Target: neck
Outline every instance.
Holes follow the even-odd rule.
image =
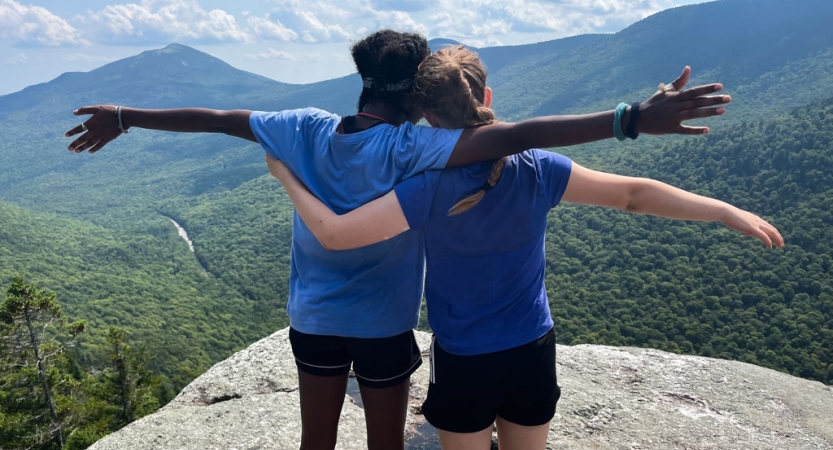
[[[362,112],[383,118],[389,123],[396,126],[402,125],[408,118],[400,109],[383,102],[371,102],[366,105]],[[374,119],[359,116],[359,119],[369,121],[373,121]]]

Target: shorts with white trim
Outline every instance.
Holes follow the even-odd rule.
[[[525,426],[538,426],[548,423],[554,416],[560,393],[556,375],[556,342],[554,330],[550,329],[547,333],[535,340],[517,347],[491,353],[466,356],[452,354],[443,349],[436,339],[432,340],[431,353],[431,371],[428,394],[422,408],[426,420],[438,429],[456,433],[474,433],[491,426],[498,416],[510,422]]]
[[[359,338],[306,334],[290,328],[289,337],[298,370],[314,375],[328,377],[346,375],[352,366],[358,383],[363,386],[373,388],[385,388],[394,386],[407,379],[422,363],[420,351],[412,330],[395,336],[383,338]]]

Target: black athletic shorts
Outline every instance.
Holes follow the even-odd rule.
[[[354,338],[306,334],[290,328],[289,335],[293,353],[298,369],[310,374],[320,376],[340,376],[348,373],[352,365],[357,380],[360,385],[373,388],[384,388],[394,386],[407,379],[422,363],[420,352],[412,330],[399,335],[385,338]]]
[[[480,431],[492,425],[498,416],[510,422],[525,426],[536,426],[548,423],[554,416],[557,402],[560,396],[560,389],[557,384],[555,361],[556,341],[553,329],[532,342],[511,349],[481,355],[461,356],[447,353],[434,338],[431,348],[431,370],[428,394],[421,410],[428,422],[438,429],[459,433],[471,433]]]

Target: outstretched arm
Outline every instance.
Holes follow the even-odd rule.
[[[672,219],[698,221],[719,221],[731,228],[759,239],[770,248],[774,244],[779,247],[784,247],[784,241],[778,230],[766,221],[755,215],[718,200],[691,193],[655,180],[622,176],[594,171],[573,163],[569,181],[561,200],[574,203],[612,207],[626,212],[659,216]]]
[[[133,127],[144,128],[165,131],[221,133],[257,142],[249,124],[250,110],[217,110],[194,108],[162,110],[150,110],[122,107],[121,112],[122,127],[120,126],[116,106],[101,106],[83,107],[73,112],[77,116],[93,114],[90,118],[67,132],[65,136],[70,137],[85,132],[69,145],[69,150],[78,153],[88,150],[92,154],[123,133],[121,128],[127,129]]]
[[[289,170],[285,164],[267,155],[266,160],[271,174],[280,180],[295,206],[296,211],[324,248],[328,250],[345,250],[369,245],[383,241],[409,230],[409,226],[394,190],[383,196],[344,215],[338,215],[311,193]]]
[[[536,118],[516,123],[504,123],[467,129],[459,139],[447,163],[447,167],[464,165],[476,162],[494,160],[529,149],[567,146],[596,141],[614,137],[613,127],[614,110],[592,114],[565,116],[551,116]],[[689,79],[691,69],[686,67],[681,76],[672,83],[673,89],[665,92],[657,92],[641,104],[637,132],[648,134],[672,134],[701,135],[708,132],[708,127],[691,127],[683,125],[684,121],[721,115],[726,111],[724,107],[708,108],[730,103],[731,97],[722,95],[708,96],[723,89],[721,84],[705,85],[683,90]],[[630,109],[623,118],[623,127],[627,128],[630,118]]]

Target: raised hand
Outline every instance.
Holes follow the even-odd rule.
[[[769,249],[774,245],[781,248],[785,246],[784,239],[775,227],[756,215],[733,206],[728,208],[725,216],[721,220],[726,226],[749,236],[755,237],[762,241]]]
[[[68,131],[65,135],[71,137],[83,133],[69,145],[68,150],[78,153],[88,150],[91,154],[96,152],[123,133],[119,125],[116,106],[108,105],[99,105],[95,106],[83,107],[73,112],[75,116],[92,115],[89,119]]]
[[[691,68],[686,66],[681,75],[669,85],[661,85],[659,90],[647,100],[640,104],[641,112],[637,132],[657,135],[668,134],[676,134],[697,135],[709,133],[708,127],[694,127],[682,125],[684,121],[721,115],[725,112],[725,108],[720,106],[731,102],[731,97],[727,95],[708,95],[722,90],[722,85],[718,83],[684,89],[690,78]]]

